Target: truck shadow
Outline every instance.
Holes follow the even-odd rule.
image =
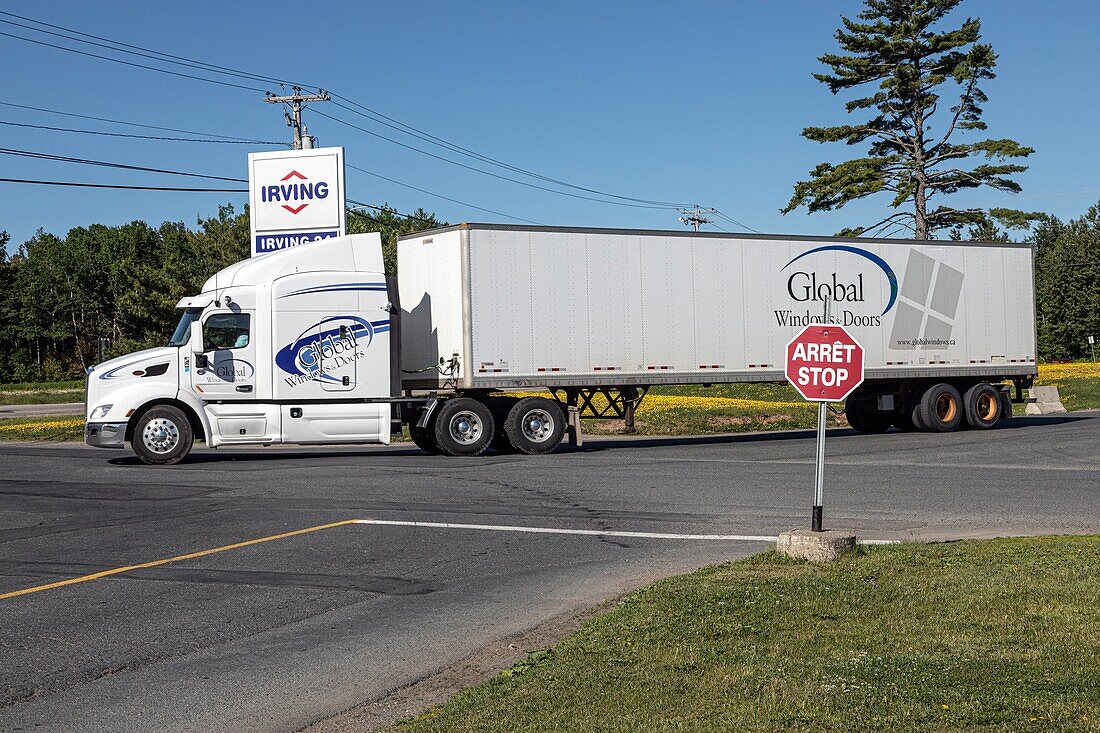
[[[687,445],[701,446],[746,443],[762,443],[814,439],[817,431],[811,429],[737,434],[681,436],[585,436],[585,446],[577,448],[563,444],[558,452],[587,452],[619,449]],[[1090,414],[1068,414],[1016,417],[996,427],[993,431],[1013,430],[1072,423],[1100,418],[1100,411]],[[862,434],[850,428],[835,428],[828,428],[827,434],[830,439],[863,438]],[[935,434],[902,431],[892,428],[881,435],[903,439],[907,436],[929,436]],[[984,431],[968,431],[977,434]]]

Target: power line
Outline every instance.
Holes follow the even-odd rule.
[[[488,171],[423,150],[333,116],[319,110],[314,110],[314,113],[391,143],[443,162],[499,179],[536,189],[569,197],[628,207],[665,210],[673,207],[631,203],[627,202],[611,201],[553,189]]]
[[[147,167],[87,159],[14,149],[0,148],[0,154],[59,162],[64,162],[113,168],[157,173],[226,181],[248,183],[247,179],[220,176],[173,170]]]
[[[208,138],[186,138],[163,136],[155,136],[80,129],[58,127],[0,120],[0,125],[4,125],[63,132],[148,140],[221,144],[227,144],[272,145],[285,146],[285,143],[273,141],[243,140],[224,140]]]
[[[681,203],[644,199],[620,195],[571,183],[504,162],[450,142],[364,106],[338,94],[331,94],[334,98],[345,101],[365,111],[369,114],[359,111],[339,102],[334,102],[337,106],[360,116],[448,150],[518,173],[551,183],[570,188],[617,199],[672,208],[679,208],[687,206]]]
[[[187,192],[214,192],[237,193],[248,193],[247,189],[190,188],[166,187],[131,185],[89,183],[60,181],[52,181],[8,178],[0,178],[0,182],[57,186],[81,187],[90,188],[136,190]]]
[[[201,70],[255,80],[269,81],[281,84],[296,84],[279,78],[253,74],[229,67],[220,66],[107,38],[0,10],[0,14],[66,32],[59,33],[12,21],[0,19],[0,23],[4,23],[40,33],[127,54]],[[449,150],[517,173],[562,186],[624,201],[671,207],[681,207],[685,204],[625,196],[575,184],[548,176],[504,162],[450,142],[376,111],[341,95],[334,95],[360,109],[354,109],[346,104],[335,103],[342,108],[401,132]],[[12,36],[29,42],[45,43],[16,36]],[[63,50],[84,53],[74,49],[59,47]],[[97,39],[91,42],[75,36]],[[219,82],[203,77],[206,81]]]
[[[217,84],[224,86],[263,93],[265,89],[184,73],[124,60],[67,47],[39,40],[32,39],[2,31],[0,31],[0,36],[5,36],[30,43],[65,51],[72,53],[134,67],[141,68],[175,76]]]
[[[437,221],[417,215],[403,213],[387,206],[374,205],[348,198],[347,201],[355,206],[363,207],[382,212],[388,212],[409,219],[413,219],[432,224],[438,224]],[[357,211],[353,207],[348,207],[348,211],[370,218],[381,223],[381,220],[374,218]]]
[[[712,208],[711,211],[720,217],[733,224],[749,231],[760,234],[761,232],[725,214],[719,210]]]
[[[285,143],[270,143],[263,141],[255,141],[245,138],[213,133],[195,131],[169,127],[146,124],[63,111],[15,103],[0,99],[0,105],[41,112],[128,126],[201,136],[223,138],[247,143],[280,144]]]
[[[534,221],[475,205],[405,183],[355,165],[344,162],[347,167],[389,182],[401,186],[432,196],[464,206],[481,211],[511,219],[539,226],[539,222]]]
[[[94,43],[67,35],[55,33],[19,23],[0,19],[1,22],[20,27],[40,33],[101,47],[124,53],[128,53],[170,63],[175,63],[194,68],[253,80],[308,87],[314,85],[302,84],[264,75],[260,75],[229,67],[220,66],[193,59],[119,41],[5,11],[0,11],[0,15],[17,18],[38,25],[110,44]],[[135,49],[130,52],[124,49]]]

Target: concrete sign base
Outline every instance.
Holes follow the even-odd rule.
[[[805,560],[816,563],[825,563],[833,561],[854,550],[856,542],[855,535],[845,531],[829,530],[816,532],[808,529],[799,529],[781,533],[778,538],[777,553],[796,559]]]
[[[1029,396],[1035,402],[1029,402],[1025,408],[1025,414],[1034,415],[1054,414],[1068,412],[1060,400],[1060,395],[1056,386],[1042,386],[1029,389]]]

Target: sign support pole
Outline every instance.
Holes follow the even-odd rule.
[[[827,402],[818,402],[814,496],[811,521],[811,531],[818,532],[823,531],[823,499],[824,481]],[[830,299],[826,297],[824,303],[823,324],[828,325],[830,313]]]
[[[825,439],[827,402],[818,402],[818,411],[816,451],[816,464],[814,498],[814,503],[812,511],[811,530],[815,532],[822,532],[824,470],[825,458]]]

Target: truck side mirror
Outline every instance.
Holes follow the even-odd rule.
[[[202,328],[201,322],[196,321],[191,323],[190,330],[190,340],[192,347],[192,352],[197,355],[203,354],[205,352]]]

